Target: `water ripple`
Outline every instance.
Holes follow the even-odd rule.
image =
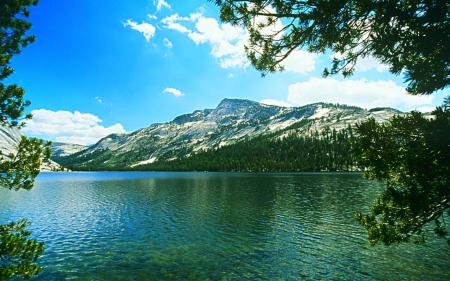
[[[38,239],[46,242],[46,251],[40,261],[45,270],[34,280],[423,280],[443,280],[450,279],[447,269],[450,251],[437,240],[429,241],[425,248],[413,245],[394,247],[369,247],[364,232],[354,219],[354,213],[359,210],[366,210],[381,189],[383,185],[362,180],[360,175],[326,174],[233,174],[211,173],[74,173],[70,174],[45,174],[39,177],[35,188],[30,192],[16,192],[0,191],[0,217],[2,221],[26,218],[33,222],[31,230]]]

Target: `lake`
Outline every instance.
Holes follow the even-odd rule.
[[[359,173],[151,173],[112,172],[108,173],[43,173],[37,178],[34,190],[14,192],[0,189],[0,223],[25,218],[33,223],[30,229],[38,240],[45,241],[45,254],[39,259],[44,271],[32,280],[450,280],[450,248],[445,241],[431,236],[425,245],[406,244],[389,246],[369,246],[364,231],[353,218],[356,211],[368,211],[371,204],[383,188],[383,184],[362,179]]]

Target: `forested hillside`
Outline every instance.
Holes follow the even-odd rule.
[[[179,116],[170,122],[152,125],[146,128],[124,134],[112,134],[100,140],[95,144],[79,152],[67,155],[55,155],[52,159],[64,166],[76,170],[163,170],[260,171],[309,171],[332,170],[355,170],[357,165],[354,157],[350,154],[348,141],[353,135],[349,126],[353,126],[357,123],[373,117],[377,123],[384,123],[393,116],[402,113],[390,108],[376,108],[368,110],[352,106],[324,103],[319,103],[289,108],[265,105],[254,101],[234,99],[225,99],[214,109],[197,110],[192,113]]]
[[[174,159],[180,153],[180,149],[166,152],[159,160],[153,163],[134,167],[99,165],[95,163],[79,167],[75,165],[66,165],[73,170],[124,170],[147,171],[225,171],[260,172],[323,171],[351,171],[358,170],[361,166],[359,154],[351,150],[351,141],[355,138],[351,125],[339,131],[328,127],[320,132],[316,131],[306,135],[297,133],[292,128],[288,128],[289,134],[285,135],[278,133],[263,135],[249,139],[230,145],[224,146],[195,154]]]
[[[350,143],[354,137],[352,128],[349,126],[345,129],[338,131],[327,128],[320,133],[315,132],[309,136],[300,135],[293,133],[283,137],[276,138],[272,135],[260,136],[231,145],[208,151],[199,153],[190,157],[181,158],[171,161],[159,161],[134,168],[134,170],[159,171],[227,171],[260,172],[320,171],[352,171],[358,169],[360,156],[356,153],[351,151]]]

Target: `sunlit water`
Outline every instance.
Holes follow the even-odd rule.
[[[425,246],[410,244],[386,247],[381,245],[372,247],[367,243],[364,230],[355,222],[354,215],[356,211],[366,211],[384,186],[376,182],[363,180],[360,174],[274,174],[222,173],[48,173],[39,175],[34,190],[14,192],[0,189],[0,223],[25,218],[33,222],[31,229],[38,240],[45,241],[45,254],[39,259],[44,271],[34,280],[450,280],[450,247],[442,240],[431,238]]]

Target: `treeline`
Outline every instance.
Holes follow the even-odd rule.
[[[352,127],[350,126],[339,131],[326,128],[321,132],[314,132],[308,136],[292,133],[284,136],[274,135],[265,135],[242,141],[235,144],[197,153],[189,157],[180,158],[170,161],[157,161],[153,163],[135,167],[129,170],[140,171],[218,171],[251,172],[282,172],[305,171],[353,171],[359,168],[360,154],[351,150],[351,143],[355,138]]]

